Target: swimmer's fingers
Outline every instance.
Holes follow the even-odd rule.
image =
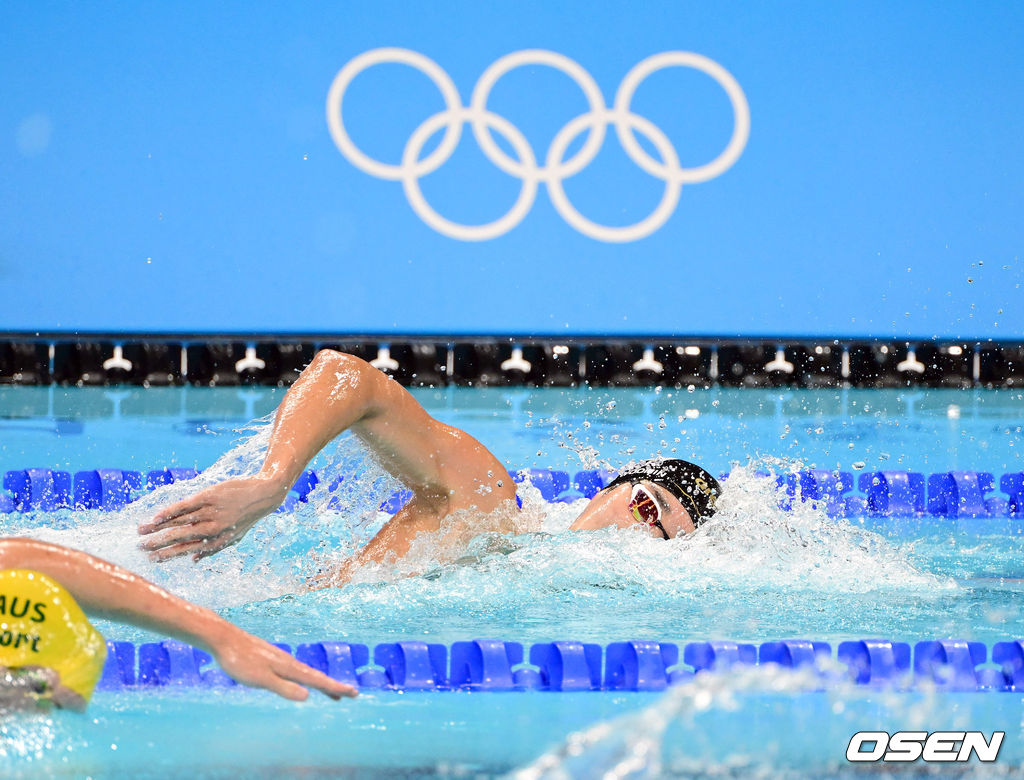
[[[155,543],[147,542],[144,548],[150,550],[150,559],[159,562],[191,554],[194,562],[210,556],[238,542],[239,538],[228,532],[208,536],[200,534],[194,534],[195,538],[190,538],[177,542],[163,541]]]
[[[192,558],[193,562],[197,562],[205,558],[210,557],[224,549],[237,543],[240,539],[227,539],[217,538],[217,539],[205,542],[198,547],[193,553]]]
[[[293,701],[304,701],[308,698],[309,692],[307,689],[299,685],[285,680],[274,675],[264,686],[267,689],[286,699]]]
[[[337,700],[343,697],[355,697],[359,694],[356,689],[349,685],[339,682],[293,658],[289,657],[274,668],[274,672],[280,677],[293,683],[297,687],[305,686],[318,690],[333,699]]]
[[[320,672],[300,662],[285,652],[245,633],[240,640],[232,641],[232,648],[224,648],[227,652],[218,655],[218,661],[223,669],[237,681],[252,687],[261,687],[292,701],[305,701],[310,693],[307,687],[316,689],[335,699],[357,696],[357,692],[354,688],[334,680]]]
[[[221,525],[199,513],[195,513],[195,518],[194,522],[166,529],[144,540],[140,544],[141,549],[151,551],[186,542],[207,541],[223,534],[225,529]]]
[[[138,531],[140,535],[147,535],[171,527],[175,527],[189,524],[194,521],[193,514],[206,507],[207,503],[200,495],[185,499],[169,506],[160,511],[148,522],[139,523]]]
[[[241,538],[233,533],[231,528],[218,536],[202,542],[193,555],[193,562],[197,562],[239,542]]]
[[[150,560],[160,563],[179,557],[195,553],[197,549],[201,546],[202,542],[194,541],[170,545],[151,551],[149,556]]]
[[[308,690],[301,686],[284,678],[274,668],[277,663],[276,648],[266,647],[262,641],[246,634],[243,645],[257,644],[250,651],[250,655],[240,657],[230,653],[223,657],[218,656],[217,660],[222,669],[237,682],[255,688],[263,688],[292,701],[305,701],[308,697]]]

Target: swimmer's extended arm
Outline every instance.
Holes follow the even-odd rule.
[[[150,521],[140,525],[139,533],[151,536],[141,544],[159,560],[190,554],[196,559],[210,555],[239,540],[260,519],[278,507],[306,465],[330,440],[349,428],[367,444],[382,465],[414,492],[410,510],[402,513],[390,525],[385,551],[404,555],[412,538],[454,510],[473,507],[487,513],[515,495],[514,487],[501,464],[483,445],[461,430],[434,420],[404,388],[364,361],[347,354],[326,350],[319,352],[286,395],[278,409],[266,459],[258,476],[225,481],[163,510]]]
[[[309,692],[303,686],[313,687],[334,698],[357,695],[355,690],[301,663],[283,651],[246,632],[207,609],[181,599],[129,571],[84,553],[33,539],[0,539],[0,568],[28,569],[48,575],[66,588],[87,613],[115,621],[134,625],[180,639],[210,652],[224,671],[240,683],[270,690],[286,698],[298,701],[305,700]]]

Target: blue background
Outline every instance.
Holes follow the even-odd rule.
[[[88,4],[3,3],[0,22],[0,329],[23,331],[292,332],[938,337],[1018,339],[1024,331],[1022,298],[1024,49],[1020,44],[1024,5],[1013,3],[833,3],[373,2],[340,3]],[[424,53],[450,73],[466,104],[477,78],[496,58],[522,48],[549,48],[573,58],[594,76],[609,104],[624,74],[640,60],[664,50],[691,50],[715,59],[735,76],[751,105],[749,144],[733,168],[709,182],[685,186],[676,212],[658,232],[634,243],[608,244],[583,236],[561,221],[543,187],[523,223],[499,239],[468,244],[436,233],[413,213],[398,182],[376,179],[349,164],[331,140],[324,115],[327,90],[337,71],[359,52],[396,45]],[[353,140],[378,159],[397,163],[410,132],[444,105],[434,85],[412,69],[390,64],[368,70],[353,83],[343,105]],[[638,91],[633,110],[657,124],[673,142],[684,164],[702,164],[722,150],[733,126],[726,95],[707,77],[675,67],[651,76]],[[429,202],[447,218],[470,223],[490,222],[511,207],[520,184],[489,163],[467,130],[452,160],[421,181]],[[617,226],[640,220],[657,204],[663,184],[636,168],[610,133],[597,160],[564,185],[575,206],[592,220]],[[489,106],[521,128],[541,160],[558,128],[587,108],[579,89],[563,74],[537,66],[512,72],[495,87]]]

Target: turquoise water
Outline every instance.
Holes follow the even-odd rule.
[[[831,641],[881,636],[910,642],[948,636],[992,642],[1024,637],[1024,540],[1017,519],[990,525],[933,518],[912,522],[834,520],[807,503],[782,512],[772,483],[755,472],[798,468],[1021,471],[1021,392],[845,391],[449,390],[415,391],[433,415],[469,430],[512,468],[537,466],[577,471],[661,453],[696,459],[715,471],[731,470],[720,514],[696,536],[664,543],[631,531],[565,532],[584,504],[548,504],[524,486],[525,509],[515,527],[488,528],[482,518],[455,517],[401,564],[363,568],[345,588],[306,593],[304,583],[323,562],[356,549],[385,519],[374,507],[395,487],[349,438],[343,438],[315,463],[323,474],[349,477],[333,495],[321,486],[299,512],[268,517],[242,544],[200,564],[153,565],[136,549],[136,522],[197,485],[172,485],[117,514],[0,515],[7,532],[23,532],[88,550],[131,568],[272,641],[453,641],[493,636],[520,641],[653,639],[682,642],[716,638],[751,641],[801,637]],[[525,776],[594,777],[633,757],[629,776],[698,775],[713,768],[737,776],[829,776],[844,771],[845,745],[854,730],[952,727],[1008,731],[999,769],[1023,760],[1021,694],[874,694],[864,691],[808,692],[796,681],[753,676],[681,688],[666,694],[369,694],[353,702],[292,705],[252,691],[98,693],[86,717],[63,713],[4,722],[0,745],[17,774],[219,776],[238,771],[263,776],[430,775],[527,770]],[[257,424],[241,440],[235,431],[274,408],[282,391],[259,389],[119,389],[1,388],[0,469],[198,466],[207,480],[257,467],[266,430]],[[102,624],[107,637],[140,642],[154,638],[133,629]]]
[[[900,469],[930,472],[958,469],[1001,472],[1019,470],[1024,439],[1024,394],[1019,390],[750,390],[714,388],[710,390],[604,389],[442,388],[411,391],[434,416],[464,428],[489,446],[509,467],[578,468],[595,460],[614,464],[658,452],[693,457],[717,473],[758,453],[802,461],[809,467],[852,469],[854,463],[864,463],[867,470]],[[0,386],[0,470],[39,466],[74,470],[107,467],[145,469],[169,465],[208,466],[226,449],[239,425],[273,411],[285,391],[277,388],[29,388]]]

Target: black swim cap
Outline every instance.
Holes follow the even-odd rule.
[[[619,475],[607,485],[606,489],[625,483],[634,483],[646,480],[662,486],[677,498],[690,515],[695,527],[715,513],[717,499],[721,494],[720,484],[710,473],[695,464],[679,459],[653,459],[640,462],[621,471]]]

